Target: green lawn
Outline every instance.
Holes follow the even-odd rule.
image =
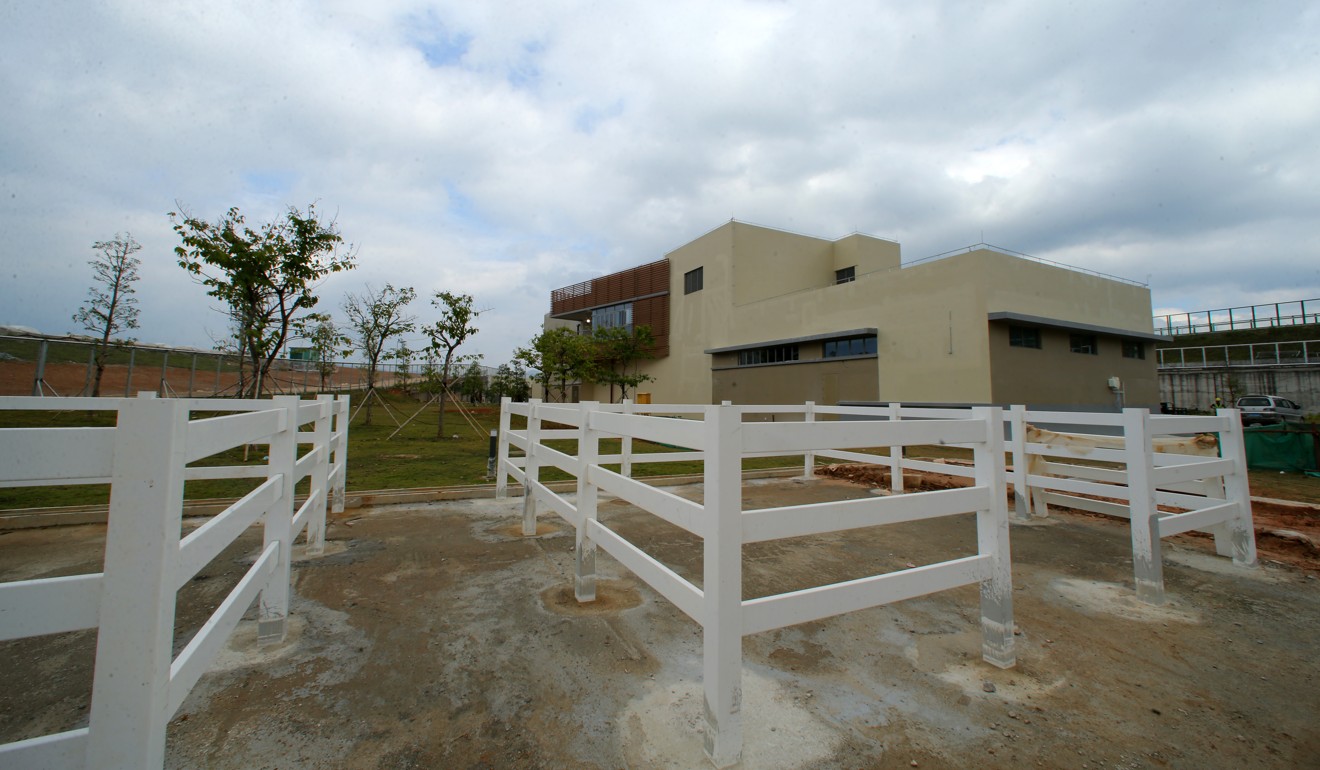
[[[391,438],[400,423],[421,409],[421,402],[396,391],[384,395],[389,413],[378,404],[373,406],[373,425],[365,425],[365,410],[357,414],[351,425],[348,455],[348,487],[349,491],[457,486],[485,483],[490,430],[498,426],[498,406],[489,405],[467,408],[477,425],[472,427],[451,403],[445,417],[445,439],[436,439],[438,409],[432,404]],[[108,501],[108,486],[83,486],[0,488],[0,510],[33,507],[103,504]],[[1254,495],[1320,503],[1320,479],[1297,473],[1251,471],[1250,485]],[[34,412],[0,411],[0,427],[64,427],[112,425],[112,412]],[[258,483],[252,480],[188,482],[184,495],[190,499],[240,496]],[[693,474],[702,472],[702,462],[635,464],[634,476]],[[241,449],[208,459],[202,464],[263,463],[264,447],[252,447],[245,460]],[[801,456],[745,459],[743,469],[800,467]],[[908,456],[970,458],[969,451],[938,447],[910,447]],[[677,451],[673,448],[636,442],[633,450],[639,453]],[[552,468],[543,470],[540,478],[546,481],[567,479],[569,475]],[[602,442],[602,453],[618,452],[618,439]],[[574,441],[564,441],[557,448],[574,452]]]

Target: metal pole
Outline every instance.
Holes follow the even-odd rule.
[[[131,394],[131,386],[135,359],[136,347],[130,349],[130,355],[127,372],[124,396],[128,398]]]
[[[41,340],[39,346],[36,370],[32,395],[38,397],[43,395],[44,373],[47,355],[48,345],[47,341]]]
[[[159,392],[164,397],[168,397],[167,369],[169,352],[167,351],[163,353]]]
[[[489,445],[486,478],[489,479],[493,478],[495,472],[497,451],[498,451],[498,431],[492,428],[489,433]]]

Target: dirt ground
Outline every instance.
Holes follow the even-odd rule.
[[[216,373],[214,360],[200,359],[195,374],[188,365],[167,367],[165,371],[165,379],[173,393],[182,396],[208,397],[214,394],[232,395],[237,386],[238,374],[231,371]],[[138,366],[133,369],[131,384],[128,379],[130,369],[125,365],[108,365],[102,376],[101,395],[112,396],[134,395],[139,391],[160,389],[162,374],[160,367]],[[42,395],[75,396],[83,394],[89,383],[87,363],[61,363],[49,362],[42,375],[48,389]],[[36,364],[29,361],[0,361],[0,396],[32,396]],[[269,388],[286,393],[320,391],[320,377],[315,371],[290,371],[281,369],[274,372],[274,384]],[[341,367],[327,379],[328,391],[362,386],[365,376],[359,369]],[[384,374],[381,381],[392,381],[392,375]],[[179,355],[179,361],[187,362],[189,358]]]
[[[1267,561],[1255,569],[1235,568],[1205,541],[1182,538],[1165,544],[1167,605],[1147,607],[1132,597],[1130,544],[1123,522],[1064,513],[1012,528],[1017,667],[1002,671],[980,661],[978,595],[974,586],[749,637],[744,640],[744,763],[749,768],[1065,767],[1070,768],[1295,768],[1320,764],[1320,671],[1315,636],[1320,627],[1320,581],[1305,571]],[[276,649],[258,649],[248,620],[169,725],[167,765],[176,768],[702,768],[701,629],[601,551],[602,599],[583,607],[572,601],[573,532],[547,513],[536,538],[519,537],[519,499],[458,501],[360,510],[331,526],[326,556],[297,561],[290,638]],[[744,547],[746,598],[926,564],[975,551],[973,517],[963,516]],[[0,644],[0,741],[85,725],[94,633],[80,632]],[[0,581],[96,570],[105,528],[81,526],[0,534]],[[701,551],[693,536],[617,501],[604,500],[600,518],[689,579],[700,581]],[[180,591],[179,646],[240,576],[259,539],[253,529]],[[748,508],[863,497],[873,493],[865,485],[822,478],[749,482],[744,489]],[[671,489],[696,499],[701,487]]]

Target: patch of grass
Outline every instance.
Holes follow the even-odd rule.
[[[445,413],[445,439],[436,439],[437,408],[433,403],[417,414],[422,402],[397,391],[382,394],[390,412],[375,404],[372,426],[365,425],[365,410],[359,412],[349,428],[348,490],[427,488],[488,483],[486,472],[490,430],[498,428],[499,410],[494,404],[468,408],[478,427],[472,428],[452,403]],[[33,507],[106,504],[109,492],[108,485],[0,488],[0,510]],[[1252,494],[1320,504],[1320,480],[1297,473],[1282,474],[1266,471],[1250,472]],[[0,411],[0,427],[73,427],[113,425],[114,412],[38,412]],[[189,499],[241,496],[256,485],[257,480],[188,481],[184,494]],[[702,461],[634,464],[634,476],[701,474]],[[246,453],[238,448],[201,461],[198,465],[258,464],[264,462],[264,447],[253,447]],[[908,457],[971,459],[970,449],[916,445],[905,452]],[[745,459],[744,470],[801,466],[801,456]],[[681,449],[638,441],[633,444],[635,453],[673,452]],[[556,468],[542,468],[542,481],[565,480],[572,477]],[[619,439],[603,440],[601,453],[618,453]],[[576,453],[576,441],[568,440],[550,444],[564,452]],[[417,415],[392,437],[400,422]],[[518,418],[512,427],[523,428]]]

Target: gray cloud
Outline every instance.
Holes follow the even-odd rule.
[[[225,321],[174,263],[167,213],[179,202],[210,218],[237,204],[254,221],[315,200],[360,248],[361,269],[326,282],[321,291],[326,310],[368,282],[473,292],[488,312],[475,346],[496,364],[536,330],[552,288],[653,258],[732,217],[833,238],[855,230],[899,240],[909,260],[984,240],[1046,258],[1151,282],[1156,309],[1191,309],[1320,296],[1314,225],[1319,208],[1320,14],[1310,3],[1194,4],[929,3],[900,5],[781,2],[628,4],[399,2],[175,5],[125,2],[10,4],[0,9],[0,95],[9,115],[0,128],[0,321],[66,332],[89,283],[90,243],[128,229],[144,244],[142,339],[204,346]]]

